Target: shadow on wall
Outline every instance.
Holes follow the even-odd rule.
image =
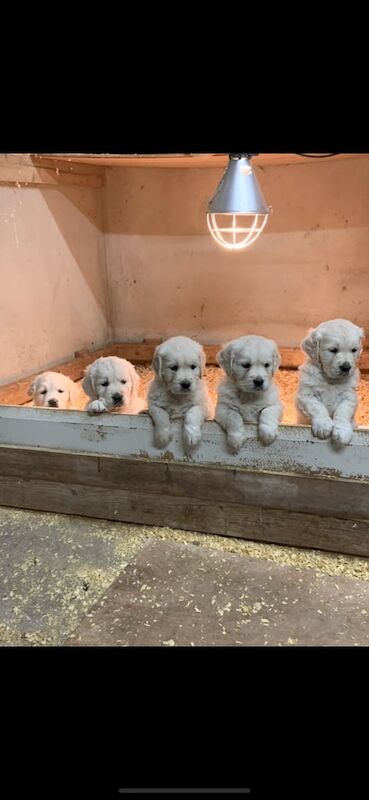
[[[40,192],[56,224],[94,299],[107,321],[109,321],[108,289],[107,285],[102,200],[101,189],[97,189],[72,186],[70,187],[58,187],[57,191],[52,188],[42,188]]]

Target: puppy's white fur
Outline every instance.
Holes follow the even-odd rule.
[[[352,437],[353,429],[356,425],[354,417],[357,407],[357,388],[361,373],[356,367],[362,348],[363,329],[347,320],[335,319],[322,323],[310,332],[300,345],[309,358],[299,369],[299,384],[296,400],[299,422],[307,424],[311,422],[313,434],[322,440],[331,436],[336,445],[347,445]],[[342,367],[348,371],[342,372]]]
[[[72,409],[78,407],[79,393],[79,389],[70,378],[60,373],[49,371],[37,376],[32,382],[28,390],[28,394],[33,398],[33,405],[41,407],[64,409]]]
[[[214,411],[208,392],[207,387],[203,379],[206,361],[204,351],[201,345],[187,337],[177,336],[167,340],[157,347],[154,354],[152,366],[156,376],[150,385],[148,395],[148,410],[154,425],[154,438],[155,444],[159,449],[167,446],[172,437],[171,421],[177,419],[184,419],[184,424],[183,434],[185,447],[190,448],[197,446],[201,439],[201,427],[204,421],[213,417]]]
[[[82,385],[85,392],[91,400],[86,406],[86,410],[91,414],[99,414],[105,412],[114,412],[130,414],[137,414],[145,408],[145,403],[138,395],[140,379],[133,365],[127,360],[113,356],[109,357],[102,357],[94,361],[86,370]]]
[[[258,428],[258,436],[263,444],[271,444],[278,435],[278,426],[283,416],[283,408],[277,387],[273,384],[273,376],[280,363],[280,356],[275,342],[260,336],[246,335],[230,342],[218,353],[217,360],[226,373],[226,377],[219,384],[215,418],[225,431],[228,445],[233,452],[238,452],[247,438],[244,423],[256,424]]]

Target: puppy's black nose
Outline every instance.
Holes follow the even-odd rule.
[[[180,385],[184,390],[188,390],[190,388],[191,384],[190,382],[185,380],[186,381],[182,381]]]
[[[113,402],[116,404],[120,403],[122,400],[122,396],[120,393],[116,393],[112,395]]]
[[[350,371],[351,367],[351,366],[348,362],[344,362],[341,366],[340,364],[340,369],[342,373],[347,373]]]
[[[264,380],[262,379],[256,378],[258,379],[254,379],[254,384],[255,388],[262,388],[263,384],[264,384]]]
[[[58,407],[58,401],[55,399],[49,399],[48,402],[48,406],[51,407]]]

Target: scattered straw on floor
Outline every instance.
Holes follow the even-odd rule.
[[[162,539],[169,539],[184,543],[196,544],[223,551],[235,553],[253,558],[268,560],[281,565],[292,566],[301,569],[313,569],[332,576],[342,575],[360,580],[369,581],[369,559],[345,555],[333,554],[315,550],[307,550],[216,535],[197,533],[168,528],[161,528],[153,527],[144,529],[149,534]]]
[[[0,575],[1,604],[0,609],[0,645],[58,645],[75,629],[81,619],[97,601],[132,560],[139,549],[150,539],[165,539],[267,561],[288,567],[292,566],[300,570],[312,569],[330,576],[343,576],[369,582],[369,559],[299,549],[175,529],[144,526],[47,513],[0,508],[0,541],[2,556]]]
[[[298,370],[279,370],[276,375],[276,382],[279,388],[281,399],[284,406],[283,424],[296,424],[296,411],[294,403],[294,398],[296,394],[298,383]],[[358,392],[359,404],[356,419],[358,425],[369,426],[369,381],[362,379],[360,382]],[[219,367],[211,366],[206,368],[205,375],[205,379],[208,386],[210,395],[215,404],[216,401],[217,387],[219,382],[223,376],[223,372]],[[149,382],[152,380],[153,376],[152,370],[148,367],[136,367],[141,379],[140,395],[145,398]]]
[[[281,399],[284,406],[284,413],[282,422],[285,424],[297,424],[294,400],[298,384],[298,370],[279,370],[276,375],[276,382],[279,387]],[[359,426],[369,426],[369,380],[362,379],[359,384],[358,395],[359,403],[356,415],[356,421]],[[221,369],[215,366],[208,366],[205,372],[205,379],[208,386],[210,395],[215,405],[216,402],[217,390],[218,384],[224,374]],[[144,366],[135,366],[140,378],[140,385],[139,394],[145,400],[149,384],[154,376],[150,367]],[[89,399],[83,392],[81,382],[77,382],[80,392],[77,404],[76,410],[84,410]],[[33,401],[30,401],[26,406],[31,406]]]

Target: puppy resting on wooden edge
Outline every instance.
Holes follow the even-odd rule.
[[[83,389],[90,399],[85,409],[91,414],[100,414],[106,412],[115,412],[136,415],[145,408],[145,403],[138,395],[138,391],[140,379],[133,365],[127,360],[114,356],[97,358],[86,370],[82,384]]]
[[[283,415],[283,408],[277,387],[273,384],[273,376],[280,363],[280,357],[276,344],[272,341],[261,336],[247,335],[231,341],[217,355],[218,362],[227,375],[219,384],[215,418],[226,432],[227,443],[232,452],[237,453],[246,441],[246,431],[244,423],[258,425],[258,437],[264,445],[272,444],[278,434],[278,427]]]
[[[360,378],[360,373],[356,366],[362,350],[363,329],[347,320],[335,319],[322,323],[310,332],[300,345],[309,358],[299,369],[299,384],[296,400],[296,405],[298,412],[298,422],[307,424],[311,423],[313,435],[321,439],[325,439],[331,436],[332,441],[341,446],[349,444],[356,424],[354,418],[357,407],[357,389]]]
[[[184,444],[186,448],[194,448],[201,442],[201,428],[204,420],[213,418],[214,409],[209,396],[207,387],[203,379],[206,361],[204,351],[201,345],[187,337],[177,336],[167,340],[157,347],[154,354],[152,366],[156,376],[150,385],[148,395],[148,410],[154,425],[154,437],[155,445],[160,449],[167,446],[172,437],[171,421],[183,418],[184,425],[183,430]]]

